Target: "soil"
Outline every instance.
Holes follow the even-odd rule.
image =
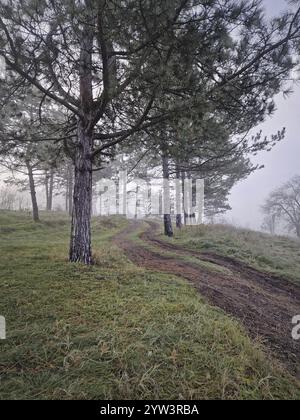
[[[165,242],[156,235],[160,225],[153,222],[147,222],[149,227],[140,234],[141,239],[146,243],[152,244],[158,251],[146,249],[129,237],[135,232],[140,232],[143,225],[141,222],[133,222],[120,234],[114,238],[114,243],[124,250],[129,259],[136,264],[152,270],[173,274],[188,279],[207,301],[211,304],[220,308],[241,322],[252,338],[257,339],[265,345],[280,362],[284,364],[291,373],[300,378],[300,341],[292,340],[292,318],[296,315],[300,315],[300,287],[285,279],[258,271],[237,260],[212,254],[188,250],[178,245]],[[207,269],[197,264],[179,258],[184,256],[191,256],[199,259],[228,269],[228,273]],[[175,255],[160,254],[159,250],[166,253],[166,251]]]

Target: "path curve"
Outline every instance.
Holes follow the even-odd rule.
[[[114,243],[123,250],[131,261],[140,266],[153,270],[177,275],[186,279],[207,299],[209,303],[222,309],[227,313],[236,318],[242,323],[253,339],[260,338],[273,354],[278,359],[296,376],[300,378],[300,342],[292,340],[292,318],[296,315],[300,315],[300,287],[284,279],[260,272],[242,263],[230,258],[188,250],[175,244],[170,244],[164,241],[157,236],[159,225],[153,222],[147,222],[148,227],[143,229],[144,222],[131,222],[128,227],[114,238]],[[231,274],[208,270],[197,264],[181,259],[187,256],[191,256],[229,269]],[[144,243],[153,245],[150,249],[131,239],[132,235],[138,233]]]

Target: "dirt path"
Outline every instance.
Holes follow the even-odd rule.
[[[148,221],[149,228],[143,232],[140,236],[145,242],[153,245],[157,248],[157,252],[144,248],[139,244],[130,239],[131,234],[141,229],[142,224],[138,222],[132,222],[128,228],[114,239],[115,244],[122,248],[130,259],[136,264],[150,269],[174,274],[182,277],[193,283],[196,288],[211,304],[221,308],[229,314],[240,320],[253,338],[259,337],[278,359],[285,364],[292,373],[300,378],[300,342],[293,341],[291,334],[293,317],[300,314],[300,287],[293,284],[286,280],[271,276],[260,272],[232,259],[211,254],[204,254],[194,251],[187,250],[177,245],[164,242],[156,236],[157,224]],[[232,274],[213,272],[193,263],[185,261],[179,257],[192,256],[200,259],[229,269]],[[174,256],[161,255],[159,250],[173,252]]]

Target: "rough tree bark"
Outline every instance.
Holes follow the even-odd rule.
[[[78,129],[78,140],[79,146],[77,150],[75,161],[75,177],[73,203],[71,240],[70,249],[70,262],[82,262],[86,264],[92,264],[91,241],[91,217],[92,195],[92,134],[87,132],[80,121]]]
[[[77,143],[75,161],[75,172],[71,232],[70,249],[70,262],[81,262],[88,265],[92,264],[91,233],[92,193],[92,173],[93,155],[94,113],[93,90],[92,58],[94,37],[93,16],[89,7],[86,11],[87,15],[87,19],[90,19],[90,24],[85,23],[82,33],[82,38],[80,52],[80,64],[79,73],[80,91],[81,115],[78,119],[77,126]],[[89,2],[87,2],[87,6],[91,6]]]
[[[30,163],[31,162],[26,162],[27,171],[28,175],[30,191],[32,206],[32,211],[33,219],[35,222],[39,222],[40,221],[39,216],[39,212],[37,200],[36,196],[35,179],[34,181],[33,169]]]
[[[162,160],[163,171],[164,185],[164,231],[165,235],[169,237],[173,237],[173,229],[171,215],[169,210],[166,214],[165,202],[171,203],[170,202],[170,195],[169,182],[170,178],[169,167],[169,163],[168,159],[166,155],[163,155]]]

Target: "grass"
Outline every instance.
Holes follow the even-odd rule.
[[[175,242],[189,249],[212,253],[232,257],[252,266],[257,269],[287,278],[297,283],[300,283],[300,242],[287,237],[273,236],[261,233],[225,225],[202,225],[200,226],[189,226],[175,232]]]
[[[0,262],[1,290],[0,313],[7,318],[7,341],[0,341],[0,399],[191,399],[300,399],[299,383],[268,359],[258,344],[251,342],[241,327],[221,311],[210,306],[183,280],[163,274],[146,271],[131,264],[121,252],[111,244],[110,238],[127,224],[120,218],[94,220],[94,246],[97,265],[90,267],[68,264],[66,257],[67,253],[69,222],[65,216],[42,215],[43,223],[33,224],[27,214],[0,212]]]

